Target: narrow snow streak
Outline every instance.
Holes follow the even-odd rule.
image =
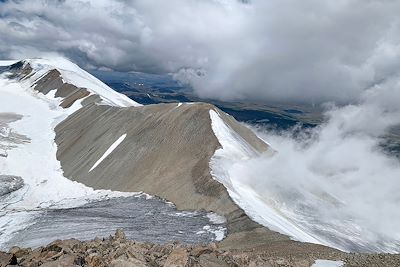
[[[107,150],[100,158],[92,167],[89,171],[90,172],[100,164],[108,155],[112,153],[119,144],[125,139],[126,135],[127,134],[124,134],[115,141]]]

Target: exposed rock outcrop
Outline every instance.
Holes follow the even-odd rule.
[[[279,254],[275,255],[273,251],[231,250],[226,250],[221,248],[216,244],[192,246],[187,246],[175,243],[171,244],[159,245],[147,243],[139,243],[125,239],[123,234],[119,230],[115,236],[111,236],[107,239],[102,240],[98,238],[92,241],[84,242],[72,239],[63,241],[59,240],[55,241],[44,247],[37,248],[33,250],[14,247],[10,249],[9,253],[4,253],[0,254],[0,265],[4,266],[11,263],[16,263],[20,266],[118,266],[166,266],[170,267],[193,266],[279,266],[310,266],[313,262],[315,258],[323,255],[315,254],[293,255],[289,252],[284,255]],[[344,256],[340,253],[334,253],[329,255],[324,255],[336,260]]]
[[[73,239],[61,241],[57,240],[46,246],[34,249],[27,249],[14,247],[7,253],[0,253],[0,266],[7,266],[11,263],[16,263],[20,266],[86,266],[90,267],[111,266],[148,267],[153,266],[184,267],[243,266],[268,266],[272,267],[279,266],[310,267],[318,259],[342,260],[346,266],[360,266],[364,267],[377,266],[400,266],[400,256],[387,254],[348,254],[340,252],[330,252],[322,253],[309,247],[306,252],[300,253],[287,249],[281,249],[273,248],[266,250],[240,249],[233,250],[225,249],[216,244],[189,246],[175,243],[162,245],[142,243],[126,240],[122,231],[117,231],[116,235],[102,240],[97,238],[91,241],[83,242]]]

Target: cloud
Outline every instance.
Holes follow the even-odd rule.
[[[184,81],[189,82],[200,96],[224,99],[240,99],[319,102],[324,101],[349,102],[357,100],[365,89],[393,75],[398,75],[400,50],[399,41],[400,36],[398,12],[400,8],[399,1],[357,0],[322,1],[314,0],[299,1],[291,0],[257,0],[247,1],[225,0],[181,0],[159,1],[155,0],[119,1],[85,1],[81,0],[59,1],[34,0],[30,1],[8,1],[0,4],[0,56],[4,58],[37,56],[42,53],[53,52],[63,54],[85,67],[106,68],[123,71],[139,71],[160,73],[177,72]],[[200,76],[191,74],[198,72],[205,74]]]
[[[400,124],[400,107],[398,103],[400,96],[400,82],[395,78],[364,91],[358,103],[339,107],[331,106],[326,111],[326,122],[294,139],[291,132],[281,132],[267,131],[261,128],[256,129],[260,137],[269,142],[278,152],[272,156],[262,156],[248,160],[241,160],[227,166],[227,170],[231,179],[249,187],[247,193],[257,195],[263,200],[262,205],[254,209],[261,219],[264,211],[275,211],[277,215],[289,220],[295,227],[309,234],[324,244],[348,251],[377,252],[400,252],[400,199],[398,193],[400,189],[400,161],[388,155],[379,147],[380,137],[389,128]],[[259,222],[269,226],[275,222],[261,220]],[[244,203],[250,207],[255,203]]]

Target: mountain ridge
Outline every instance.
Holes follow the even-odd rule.
[[[228,235],[220,244],[227,248],[236,248],[265,246],[284,244],[301,249],[302,243],[292,241],[287,236],[271,231],[250,219],[242,209],[233,201],[224,185],[212,175],[209,164],[214,154],[223,147],[212,126],[211,111],[215,112],[225,126],[229,129],[255,153],[265,152],[270,148],[248,129],[237,122],[230,116],[210,104],[195,103],[164,104],[141,106],[115,92],[110,95],[108,90],[94,90],[80,80],[77,85],[71,84],[70,72],[60,69],[55,66],[44,64],[37,60],[25,60],[7,69],[9,77],[16,85],[21,84],[30,95],[34,91],[33,97],[46,100],[51,111],[58,111],[52,118],[50,139],[45,142],[55,142],[55,149],[51,153],[63,177],[79,182],[84,194],[108,194],[109,190],[126,191],[117,194],[124,196],[140,191],[159,196],[174,203],[180,209],[215,211],[227,218]],[[124,133],[126,137],[94,169],[93,166]],[[310,245],[317,250],[332,251],[320,245]],[[49,183],[50,176],[40,182],[45,185]],[[94,88],[104,89],[101,85],[94,83]],[[70,191],[60,192],[56,195],[66,195]],[[79,190],[70,189],[76,191],[72,195],[80,195]],[[32,186],[38,182],[32,180]],[[102,96],[104,91],[107,97]],[[53,205],[53,200],[48,203]],[[60,186],[57,190],[63,190]]]

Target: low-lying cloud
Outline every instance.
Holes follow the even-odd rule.
[[[390,156],[379,147],[380,137],[391,127],[400,124],[400,107],[398,103],[400,96],[400,84],[398,80],[389,80],[384,83],[369,89],[363,93],[360,102],[342,107],[329,107],[326,112],[327,119],[325,123],[294,138],[290,132],[277,132],[258,129],[259,136],[271,144],[278,152],[273,156],[265,156],[245,161],[236,162],[229,168],[230,178],[248,186],[264,201],[264,205],[273,207],[277,214],[286,218],[292,223],[324,244],[351,251],[373,252],[400,252],[400,196],[400,163],[397,158]],[[258,208],[257,213],[261,216],[266,209]]]
[[[326,101],[349,102],[357,100],[364,90],[386,79],[399,74],[400,60],[400,20],[398,14],[400,10],[400,2],[388,0],[341,0],[337,1],[255,0],[249,1],[227,0],[172,0],[168,1],[150,0],[95,0],[45,1],[41,0],[23,1],[10,0],[0,3],[0,58],[32,57],[51,52],[59,53],[88,68],[102,68],[123,71],[137,71],[161,73],[177,73],[177,77],[189,83],[200,96],[229,100],[238,99],[249,99],[261,101],[289,101],[322,102]]]

